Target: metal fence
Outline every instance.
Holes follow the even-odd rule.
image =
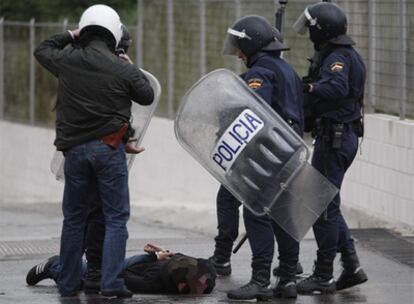
[[[137,0],[137,24],[128,26],[135,42],[130,51],[131,56],[138,65],[152,72],[160,81],[164,92],[156,115],[173,118],[181,98],[189,87],[204,74],[221,66],[240,73],[244,68],[236,58],[220,55],[226,30],[238,17],[249,14],[259,14],[274,22],[274,14],[279,5],[277,0],[247,1],[243,0]],[[356,42],[356,47],[366,62],[368,73],[365,102],[367,110],[398,115],[402,118],[414,116],[414,1],[400,0],[344,0],[336,2],[343,7],[348,16],[349,32]],[[0,118],[17,120],[34,124],[53,125],[54,119],[53,107],[56,101],[57,80],[36,63],[32,54],[35,47],[44,39],[53,34],[77,26],[66,21],[59,23],[36,23],[34,19],[27,22],[16,22],[0,19]],[[285,42],[292,49],[283,56],[293,65],[300,75],[305,75],[308,64],[306,58],[312,55],[313,49],[309,40],[294,33],[291,26],[305,6],[315,2],[307,0],[290,0],[286,10],[284,31]]]

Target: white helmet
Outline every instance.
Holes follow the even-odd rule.
[[[83,13],[80,19],[79,24],[79,29],[81,30],[88,26],[100,26],[110,31],[114,37],[116,41],[116,46],[117,46],[122,36],[122,31],[120,18],[117,12],[109,6],[101,4],[97,4],[89,7]]]

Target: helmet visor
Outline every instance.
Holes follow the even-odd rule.
[[[238,47],[238,45],[237,41],[240,39],[247,39],[251,40],[251,37],[248,36],[245,32],[246,31],[238,31],[231,28],[228,28],[227,32],[227,36],[224,45],[222,53],[225,55],[236,55],[236,51]]]
[[[297,33],[301,35],[304,35],[309,25],[315,25],[316,23],[316,19],[313,19],[310,14],[308,8],[306,8],[302,14],[301,14],[293,25],[293,30]]]

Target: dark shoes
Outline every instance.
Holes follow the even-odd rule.
[[[131,298],[133,295],[133,293],[128,290],[125,287],[124,289],[116,291],[103,291],[101,292],[101,296],[102,296],[109,299],[118,298]]]
[[[216,274],[222,276],[229,276],[231,273],[231,265],[230,260],[223,260],[218,258],[214,256],[213,256],[208,259],[211,261],[211,262],[216,271]]]
[[[49,272],[49,268],[51,264],[58,261],[60,257],[56,255],[51,257],[39,264],[38,264],[31,268],[26,277],[26,281],[28,285],[35,285],[39,282],[43,280],[48,278],[52,278]]]
[[[273,296],[276,298],[296,298],[297,296],[297,289],[296,282],[291,280],[286,280],[284,281],[279,281],[275,288],[273,290]]]
[[[341,290],[352,287],[353,286],[361,284],[367,281],[368,279],[367,275],[361,267],[357,267],[354,271],[348,271],[344,269],[336,282],[336,290]]]
[[[327,294],[334,293],[336,290],[336,285],[334,280],[333,277],[327,278],[326,278],[313,274],[307,278],[297,283],[297,290],[299,293],[306,294],[311,294],[315,293],[320,294]]]
[[[83,289],[86,295],[87,294],[98,294],[100,291],[101,271],[100,269],[93,267],[88,267],[87,271],[83,279]]]
[[[303,272],[303,268],[299,261],[297,264],[296,275],[301,275]],[[281,276],[280,271],[280,266],[273,268],[273,275],[276,276],[280,277]]]
[[[264,301],[272,299],[273,295],[273,291],[266,286],[263,286],[258,283],[254,281],[250,281],[249,283],[237,289],[229,291],[227,294],[228,298],[232,299],[243,300],[249,300],[256,299],[259,301]]]
[[[84,279],[83,284],[83,289],[86,295],[87,294],[98,294],[100,291],[100,281],[97,281]]]
[[[344,269],[339,277],[336,282],[336,290],[342,290],[366,282],[368,279],[366,274],[360,266],[359,260],[356,254],[349,255],[342,255],[341,262]]]

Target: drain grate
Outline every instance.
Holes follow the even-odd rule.
[[[380,252],[385,256],[401,263],[409,266],[414,268],[414,244],[411,240],[407,239],[407,240],[384,229],[351,229],[351,235],[358,240],[360,245],[368,247]]]
[[[28,258],[32,256],[45,255],[58,254],[60,247],[60,239],[48,239],[46,240],[32,240],[10,241],[0,241],[0,261],[22,259]],[[188,246],[196,244],[201,244],[205,243],[205,238],[187,238],[183,239],[161,238],[157,238],[156,242],[165,246],[173,246],[179,245],[180,247],[184,246]],[[128,239],[127,251],[141,251],[145,243],[154,242],[154,240],[144,239]]]
[[[22,241],[4,241],[0,242],[0,260],[3,260],[18,257],[36,255],[50,254],[59,252],[59,240],[26,240]]]

